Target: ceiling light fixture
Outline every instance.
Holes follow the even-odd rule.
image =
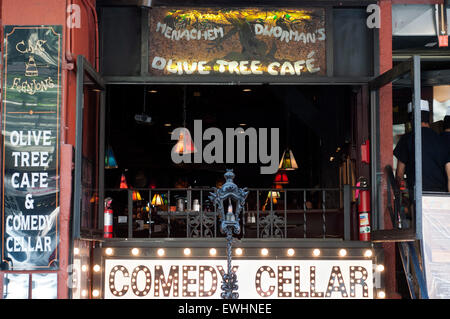
[[[111,169],[118,168],[117,162],[114,155],[112,148],[109,144],[106,149],[105,156],[105,169]]]
[[[279,169],[282,170],[294,170],[298,169],[298,166],[293,154],[291,150],[290,149],[286,149],[283,153],[283,155],[279,165]]]
[[[277,184],[288,184],[289,182],[288,178],[286,173],[282,172],[278,172],[275,177],[274,183]]]
[[[120,183],[120,189],[127,189],[128,187],[126,180],[125,175],[126,174],[122,173]]]

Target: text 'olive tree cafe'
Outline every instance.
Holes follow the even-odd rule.
[[[44,22],[35,25],[7,24],[3,29],[2,151],[2,296],[32,297],[45,292],[49,297],[123,299],[193,298],[374,299],[395,292],[385,278],[395,276],[396,267],[390,250],[374,239],[374,233],[384,228],[385,208],[379,197],[385,191],[380,185],[378,104],[375,78],[380,72],[379,28],[368,23],[367,2],[318,2],[314,5],[288,2],[283,6],[269,0],[254,7],[238,2],[222,6],[211,4],[177,6],[174,1],[136,5],[121,5],[119,1],[96,1],[95,24],[82,24],[93,17],[82,5],[80,27]],[[94,58],[82,50],[83,31],[87,39],[94,38]]]

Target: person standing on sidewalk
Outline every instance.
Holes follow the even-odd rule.
[[[450,192],[450,160],[448,146],[444,143],[443,138],[433,131],[430,127],[429,121],[430,117],[428,100],[421,100],[422,158],[422,187],[423,191],[440,192]],[[396,179],[400,186],[406,172],[406,180],[410,195],[413,191],[415,182],[415,167],[414,144],[414,137],[413,132],[408,132],[401,137],[398,144],[394,150],[394,154],[398,160],[396,172]],[[408,103],[408,112],[412,122],[412,103]]]

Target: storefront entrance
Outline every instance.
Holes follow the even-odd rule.
[[[316,294],[314,280],[309,282],[309,287],[292,286],[290,294],[281,287],[276,295],[254,282],[244,283],[247,297],[302,297],[300,289],[308,289],[303,298],[373,298],[381,287],[382,274],[374,275],[370,264],[382,262],[383,252],[368,241],[359,241],[359,225],[357,207],[357,179],[362,176],[370,181],[369,104],[367,82],[373,70],[371,32],[364,28],[357,31],[348,21],[365,19],[362,10],[328,8],[290,9],[267,9],[231,10],[205,9],[179,11],[161,8],[141,11],[140,39],[131,31],[136,25],[133,10],[123,9],[120,16],[115,15],[115,8],[103,10],[104,35],[104,84],[94,88],[82,83],[103,82],[100,77],[93,75],[90,82],[80,76],[80,87],[84,93],[77,108],[79,122],[74,214],[74,246],[79,249],[73,260],[81,266],[89,259],[94,270],[87,285],[81,272],[78,287],[71,292],[75,298],[94,297],[113,298],[218,297],[218,289],[206,289],[200,281],[195,293],[184,287],[159,296],[154,274],[163,268],[161,276],[175,276],[171,269],[214,267],[211,276],[220,276],[225,250],[217,213],[208,198],[213,188],[222,186],[225,169],[233,169],[238,187],[248,187],[249,193],[241,219],[241,232],[234,256],[241,259],[243,272],[257,272],[262,266],[271,268],[261,276],[273,277],[270,269],[321,268],[321,282]],[[340,26],[342,34],[356,34],[357,57],[337,38],[333,38],[331,30],[333,23]],[[123,51],[126,46],[111,46],[116,36],[141,51],[140,59]],[[330,276],[339,276],[333,265],[342,270],[350,287],[328,285]],[[114,32],[117,19],[125,19],[129,36]],[[199,19],[213,19],[203,25],[183,19],[183,14],[192,14]],[[286,34],[274,23],[281,11],[284,15],[278,20],[293,31]],[[361,280],[356,293],[351,281],[352,274]],[[249,31],[239,23],[247,19],[252,21]],[[141,282],[136,288],[127,281],[127,277]],[[291,273],[295,276],[312,279],[311,274]],[[155,281],[153,286],[140,285],[148,279]],[[177,273],[177,277],[189,277],[189,273]],[[183,143],[179,144],[180,132],[184,134]],[[215,40],[213,48],[206,45]],[[274,260],[291,259],[283,263]],[[159,264],[155,258],[165,259]]]

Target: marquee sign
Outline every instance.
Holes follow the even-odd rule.
[[[149,47],[149,74],[154,75],[232,75],[236,76],[261,75],[283,76],[326,75],[326,51],[325,10],[320,8],[284,9],[250,8],[228,9],[194,8],[179,9],[161,7],[150,10],[149,32],[150,36]]]
[[[61,97],[62,26],[4,26],[4,64],[2,104],[2,209],[1,247],[2,263],[4,268],[10,270],[58,269],[59,213],[59,124]]]
[[[307,298],[320,299],[328,298],[339,299],[373,299],[373,287],[372,260],[267,260],[263,259],[253,260],[235,259],[232,264],[237,275],[239,298],[244,299],[267,298],[296,298],[303,299]],[[196,298],[220,298],[222,275],[226,270],[226,261],[210,259],[201,260],[171,259],[105,259],[104,276],[104,298],[109,299],[122,298],[126,299],[135,298],[173,298],[177,299]]]

